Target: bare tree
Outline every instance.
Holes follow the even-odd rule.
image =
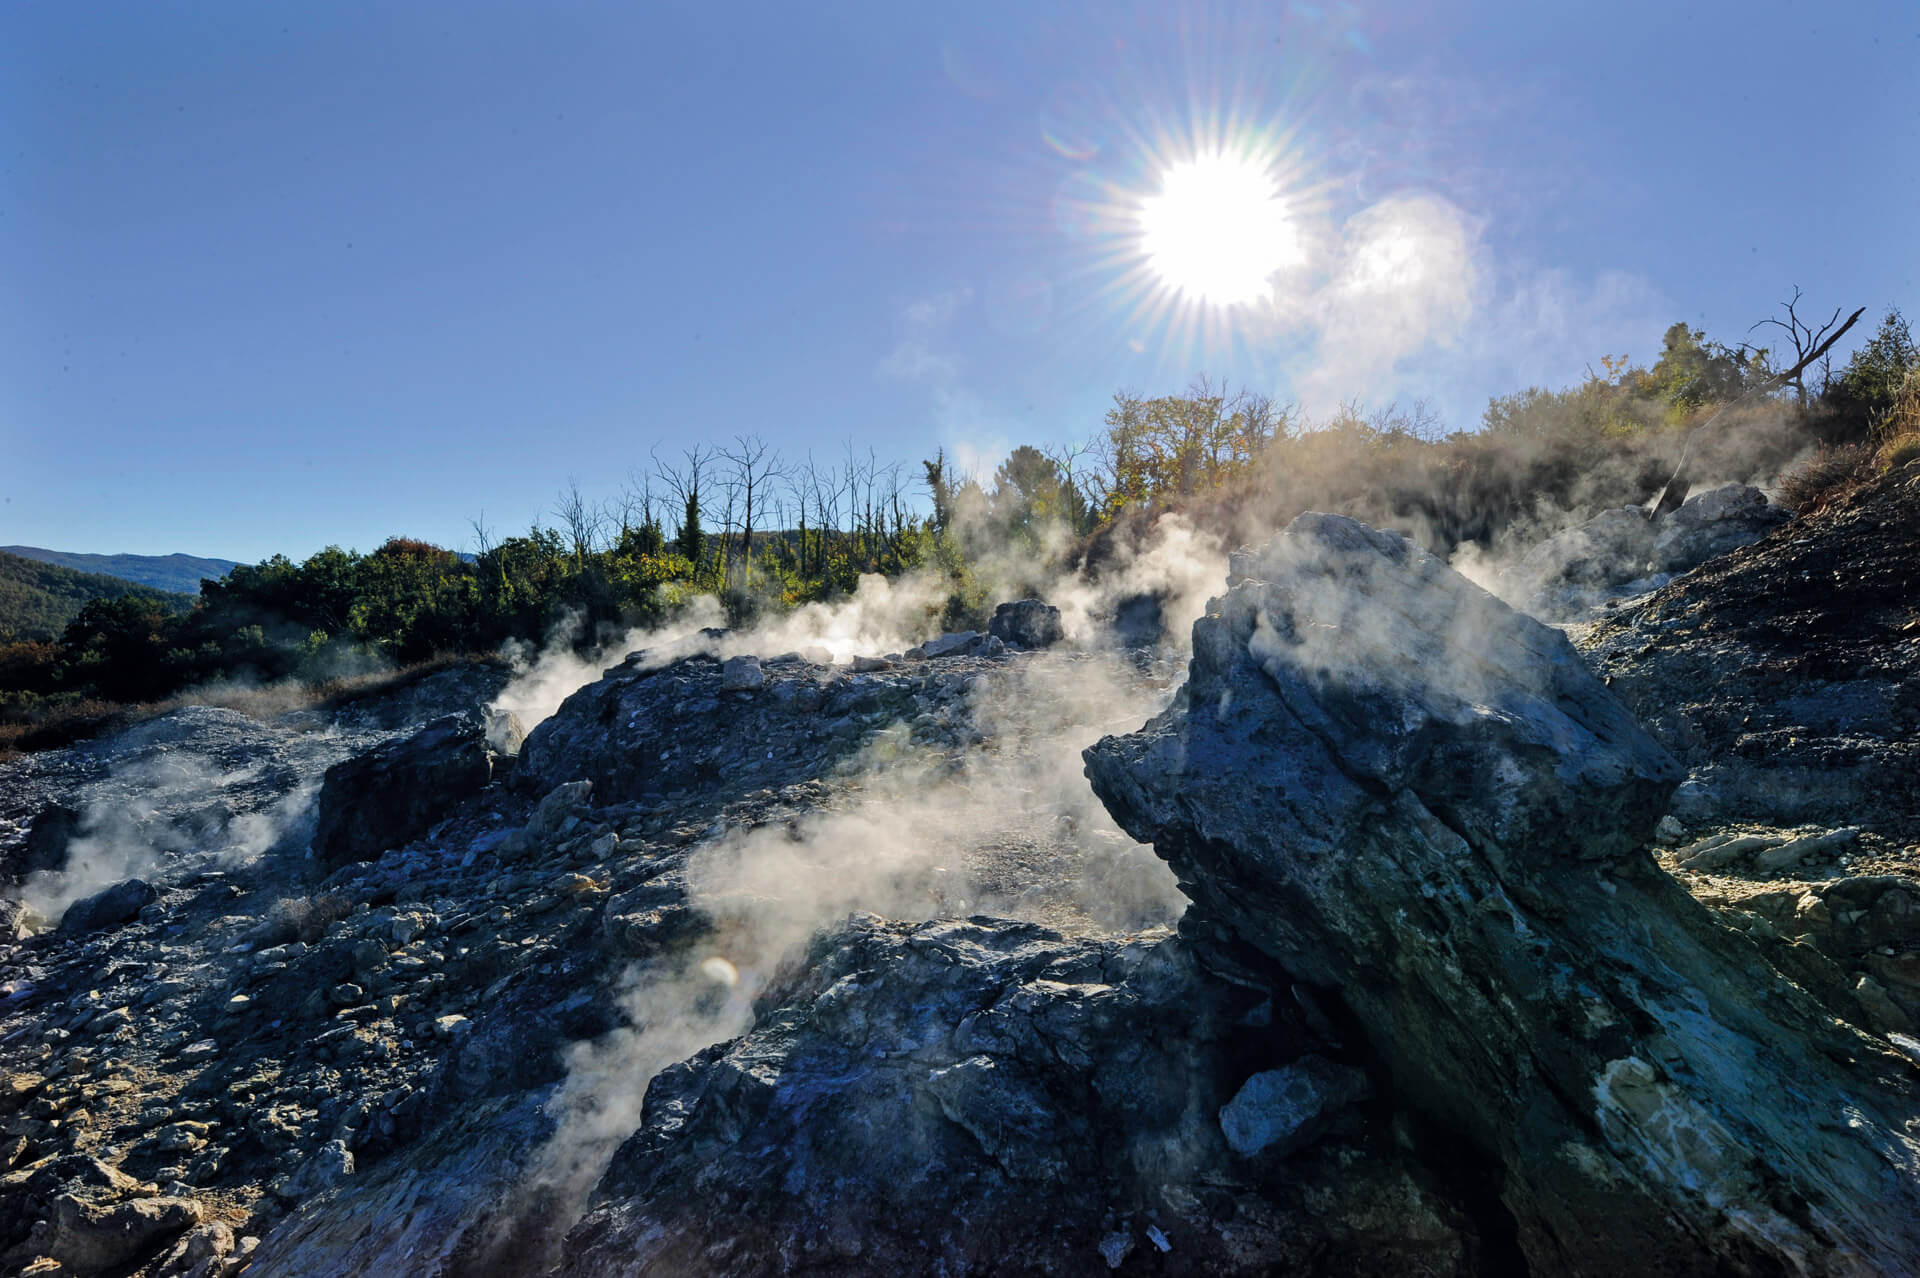
[[[731,466],[731,483],[738,490],[742,503],[742,557],[745,588],[751,589],[754,521],[757,500],[764,509],[769,490],[785,473],[780,455],[757,435],[736,435],[733,449],[720,449],[719,456]]]
[[[1648,513],[1650,519],[1670,514],[1684,503],[1691,484],[1688,469],[1693,444],[1701,433],[1713,426],[1729,409],[1751,397],[1768,393],[1785,384],[1796,384],[1807,368],[1823,358],[1865,312],[1862,306],[1829,334],[1832,320],[1814,335],[1814,344],[1803,351],[1796,342],[1797,360],[1792,367],[1770,376],[1724,404],[1705,421],[1688,429],[1683,439],[1680,457],[1674,473]]]
[[[661,461],[657,455],[653,455],[656,476],[674,497],[682,512],[678,537],[680,553],[693,562],[696,572],[699,567],[704,537],[701,525],[703,486],[715,457],[715,450],[710,446],[698,444],[683,451],[683,463],[678,465]]]
[[[605,514],[601,508],[584,497],[576,480],[569,476],[568,487],[559,494],[553,513],[564,526],[573,549],[576,567],[583,564],[586,556],[594,551],[605,526]]]
[[[484,509],[469,522],[474,534],[475,553],[476,559],[485,559],[491,552],[494,547],[493,532],[485,518]]]
[[[1765,326],[1777,327],[1786,333],[1794,351],[1795,360],[1790,373],[1779,380],[1794,387],[1799,405],[1803,410],[1808,406],[1809,398],[1803,375],[1817,353],[1825,350],[1822,344],[1829,332],[1839,321],[1841,310],[1836,308],[1829,320],[1815,330],[1797,316],[1796,307],[1801,298],[1801,289],[1796,285],[1793,290],[1793,297],[1781,303],[1786,319],[1768,318],[1756,323],[1748,331]]]

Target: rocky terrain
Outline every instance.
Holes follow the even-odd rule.
[[[1305,516],[1263,549],[1238,552],[1187,653],[1067,644],[1044,606],[1006,608],[993,628],[836,663],[825,652],[753,652],[751,635],[695,634],[624,658],[534,726],[489,713],[506,676],[467,671],[385,702],[267,724],[218,710],[181,710],[117,739],[26,758],[0,774],[0,868],[13,884],[0,963],[0,1272],[129,1275],[967,1273],[1899,1273],[1920,1270],[1920,863],[1912,785],[1920,615],[1912,586],[1920,481],[1912,469],[1796,522],[1736,494],[1695,498],[1693,550],[1656,527],[1634,576],[1593,587],[1598,620],[1559,631],[1512,610],[1402,540],[1332,516]]]

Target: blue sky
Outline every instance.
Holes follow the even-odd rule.
[[[1116,388],[1166,393],[1202,372],[1323,410],[1344,399],[1430,398],[1451,426],[1472,427],[1490,393],[1573,380],[1603,353],[1650,357],[1675,318],[1736,342],[1798,284],[1812,310],[1920,308],[1920,9],[1910,3],[1804,4],[1269,4],[269,4],[12,3],[0,15],[0,540],[78,551],[303,556],[331,542],[368,549],[392,533],[466,546],[474,515],[511,532],[547,515],[567,481],[609,497],[651,451],[756,432],[790,456],[860,451],[913,464],[938,446],[985,467],[1010,445],[1088,439]],[[1270,178],[1291,235],[1288,261],[1255,302],[1226,307],[1183,299],[1143,264],[1139,214],[1170,166],[1217,149]]]

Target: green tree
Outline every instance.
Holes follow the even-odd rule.
[[[705,535],[701,526],[701,507],[698,486],[689,488],[685,496],[683,519],[676,537],[676,547],[678,553],[694,565],[697,573],[704,549]]]
[[[1916,346],[1908,321],[1898,308],[1889,308],[1872,338],[1855,350],[1838,378],[1827,389],[1826,399],[1830,408],[1849,421],[1862,436],[1878,428],[1910,377],[1920,375],[1920,347]]]

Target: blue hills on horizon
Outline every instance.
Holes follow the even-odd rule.
[[[179,553],[159,556],[131,554],[109,555],[59,551],[29,546],[0,546],[0,552],[81,572],[115,577],[159,590],[190,595],[198,594],[202,578],[223,578],[239,562],[225,559],[193,556]]]

